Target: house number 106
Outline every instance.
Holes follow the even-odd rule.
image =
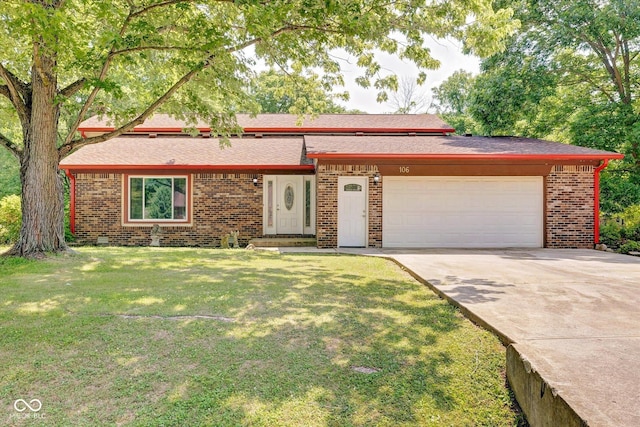
[[[399,168],[399,172],[405,174],[411,173],[410,172],[410,170],[408,166],[400,166]]]

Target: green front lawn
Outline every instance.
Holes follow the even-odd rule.
[[[80,248],[76,256],[60,256],[42,262],[0,258],[0,424],[31,425],[198,425],[313,426],[374,425],[514,425],[518,421],[503,377],[505,350],[494,336],[470,323],[457,310],[435,296],[392,263],[378,258],[331,255],[288,255],[240,250],[216,250],[161,248]],[[43,408],[38,412],[14,410],[16,399],[40,399]]]

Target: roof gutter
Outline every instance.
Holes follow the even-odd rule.
[[[609,155],[603,154],[398,154],[388,153],[384,154],[342,153],[311,153],[307,152],[307,157],[317,159],[343,159],[347,160],[356,159],[379,160],[427,160],[431,159],[450,160],[539,160],[555,161],[576,160],[596,160],[623,159],[623,155],[615,153]]]
[[[452,128],[352,128],[346,128],[337,127],[333,128],[327,127],[244,127],[242,133],[284,133],[288,134],[319,133],[354,133],[358,132],[369,133],[428,133],[448,135],[456,131]],[[130,132],[137,133],[183,133],[185,128],[175,127],[136,127]],[[111,132],[116,129],[112,127],[84,127],[78,129],[82,135],[88,132]],[[203,132],[210,132],[213,130],[209,127],[197,127],[198,131]]]
[[[600,173],[603,169],[607,167],[609,159],[604,159],[601,164],[594,171],[594,244],[596,245],[600,243],[600,177]]]
[[[173,164],[141,165],[113,164],[109,165],[102,164],[98,165],[80,164],[76,165],[68,164],[61,164],[60,168],[66,171],[74,170],[75,171],[89,171],[100,170],[118,171],[129,170],[163,170],[216,171],[243,170],[244,171],[268,170],[297,171],[311,171],[315,170],[315,165],[185,165]]]

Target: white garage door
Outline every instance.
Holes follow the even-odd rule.
[[[383,247],[467,248],[543,247],[543,177],[394,177],[386,176],[383,180]]]

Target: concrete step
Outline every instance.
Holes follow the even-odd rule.
[[[279,238],[256,238],[249,241],[249,244],[253,244],[255,248],[256,247],[313,247],[317,246],[317,242],[316,238],[310,237]]]

